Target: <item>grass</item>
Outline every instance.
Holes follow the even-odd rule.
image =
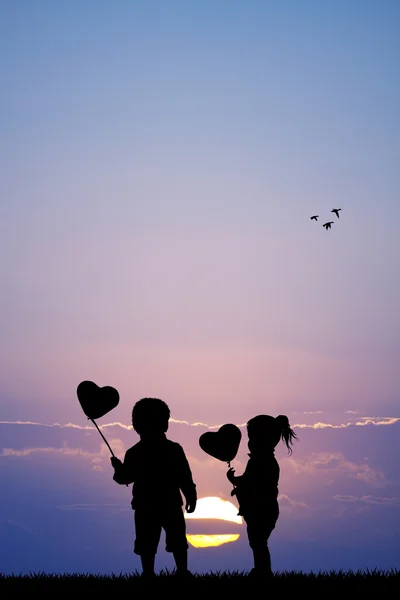
[[[4,592],[12,593],[47,594],[75,594],[88,593],[99,596],[145,592],[165,596],[180,590],[188,596],[196,597],[204,592],[212,598],[228,592],[230,597],[240,597],[252,590],[257,591],[257,597],[264,588],[266,596],[275,590],[279,595],[289,593],[293,594],[326,592],[330,594],[342,592],[349,593],[400,593],[400,570],[382,571],[378,570],[366,571],[335,571],[311,573],[305,573],[293,571],[275,573],[271,579],[260,581],[248,576],[247,572],[228,572],[194,573],[192,578],[177,578],[173,572],[163,571],[151,580],[145,580],[137,571],[132,574],[97,575],[73,573],[69,574],[57,574],[33,573],[26,575],[5,575],[0,573],[0,589],[4,598]]]

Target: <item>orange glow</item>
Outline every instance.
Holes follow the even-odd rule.
[[[238,515],[238,508],[232,503],[228,501],[225,501],[218,497],[207,497],[198,499],[195,511],[192,513],[185,513],[185,519],[216,519],[228,521],[239,524],[242,524],[242,517]]]
[[[197,535],[187,535],[187,539],[189,543],[193,546],[197,548],[216,547],[227,543],[236,541],[240,536],[239,534],[213,534],[207,535],[199,534]]]

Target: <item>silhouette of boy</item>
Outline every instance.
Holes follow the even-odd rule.
[[[128,484],[133,483],[131,504],[134,511],[135,532],[134,553],[140,556],[143,576],[155,575],[155,560],[162,529],[164,529],[166,538],[166,551],[173,553],[177,575],[191,575],[187,568],[188,556],[188,544],[186,536],[186,525],[184,515],[182,493],[186,501],[185,508],[188,513],[194,512],[197,500],[197,494],[190,467],[184,451],[181,445],[168,439],[166,435],[169,426],[170,410],[165,402],[157,398],[143,398],[134,404],[132,412],[132,423],[134,430],[140,435],[140,441],[126,451],[123,463],[117,457],[111,457],[111,463],[115,470],[113,480],[120,484]]]
[[[251,575],[272,576],[270,552],[268,546],[269,537],[274,529],[279,516],[278,493],[278,485],[280,473],[280,468],[274,454],[274,449],[281,439],[285,441],[289,453],[292,454],[291,443],[298,437],[290,427],[288,417],[284,415],[280,415],[275,418],[268,415],[258,415],[247,422],[249,457],[244,473],[240,476],[234,476],[235,471],[232,467],[226,473],[228,480],[235,486],[230,495],[236,496],[239,506],[239,514],[246,521],[248,541],[253,553],[254,567],[251,571]]]

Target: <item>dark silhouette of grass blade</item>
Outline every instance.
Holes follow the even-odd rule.
[[[379,570],[353,571],[324,571],[305,573],[298,571],[288,571],[278,572],[266,580],[253,579],[247,572],[230,571],[221,571],[205,573],[194,573],[192,578],[183,580],[175,576],[175,571],[161,571],[161,572],[150,580],[142,577],[141,573],[102,575],[72,573],[56,574],[36,573],[13,575],[0,574],[0,590],[9,594],[26,593],[30,594],[37,593],[79,594],[86,593],[106,595],[149,591],[163,595],[184,589],[188,593],[197,593],[214,594],[229,593],[231,597],[239,597],[253,589],[275,590],[279,593],[291,592],[296,594],[321,592],[338,593],[364,593],[374,591],[396,593],[400,592],[400,570],[383,571]]]

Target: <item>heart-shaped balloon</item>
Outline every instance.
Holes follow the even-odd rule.
[[[228,463],[234,459],[237,453],[240,443],[242,434],[240,428],[233,424],[224,424],[218,431],[214,432],[209,431],[202,434],[199,439],[199,444],[203,451],[221,461]]]
[[[91,420],[99,418],[103,416],[117,406],[119,402],[119,394],[117,390],[110,386],[99,387],[98,385],[91,381],[82,381],[77,388],[77,393],[78,399],[85,414]]]

